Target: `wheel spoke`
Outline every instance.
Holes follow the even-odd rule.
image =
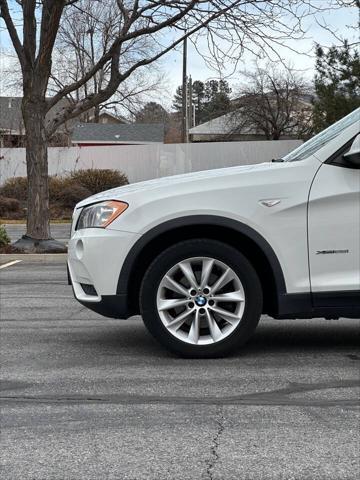
[[[204,259],[202,263],[201,283],[200,286],[201,290],[202,289],[209,285],[208,284],[211,273],[214,263],[214,259]]]
[[[222,302],[243,302],[244,298],[243,293],[239,290],[236,291],[217,295],[211,297],[212,300]]]
[[[197,309],[195,312],[195,317],[191,325],[191,327],[188,336],[189,340],[193,343],[197,344],[199,339],[200,331],[200,323],[199,312]]]
[[[182,306],[188,303],[190,301],[187,299],[159,299],[158,302],[158,310],[161,311],[169,310],[178,307]]]
[[[208,325],[209,326],[210,334],[214,342],[218,341],[222,336],[222,333],[215,319],[212,315],[210,311],[206,308],[206,314]]]
[[[180,314],[169,322],[167,325],[167,328],[175,330],[175,331],[179,329],[183,324],[186,321],[187,317],[193,312],[190,310],[185,310],[184,312]]]
[[[212,311],[216,313],[222,318],[232,325],[237,323],[239,320],[239,316],[236,314],[228,311],[219,307],[213,306],[215,307],[209,307]]]
[[[198,289],[199,285],[198,284],[191,266],[190,262],[187,261],[179,263],[179,266],[189,283],[192,288]]]
[[[233,271],[229,268],[227,268],[223,274],[215,283],[212,287],[212,292],[215,293],[223,287],[232,280],[234,279],[234,275]]]
[[[168,275],[166,277],[165,275],[163,286],[186,297],[188,297],[189,294],[187,289],[173,279]]]

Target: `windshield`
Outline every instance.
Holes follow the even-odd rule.
[[[326,144],[337,136],[350,126],[359,121],[359,127],[360,125],[360,107],[345,117],[321,132],[294,150],[284,157],[283,161],[289,162],[302,160],[312,155]]]

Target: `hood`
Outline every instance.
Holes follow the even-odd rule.
[[[246,173],[252,171],[263,171],[271,169],[279,165],[279,164],[267,162],[265,163],[250,165],[246,165],[216,169],[183,174],[159,178],[140,182],[108,190],[91,196],[80,202],[76,206],[76,208],[80,208],[86,205],[107,200],[125,200],[128,195],[136,194],[142,191],[147,191],[165,187],[171,187],[180,184],[194,182],[198,182],[209,179],[229,176],[230,177],[242,173]]]

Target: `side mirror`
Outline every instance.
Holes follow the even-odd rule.
[[[347,153],[343,155],[344,160],[347,162],[352,164],[352,165],[360,168],[360,134],[358,135],[357,135],[352,144],[350,149]]]

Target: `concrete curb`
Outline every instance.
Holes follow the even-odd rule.
[[[12,254],[0,254],[0,263],[5,263],[10,262],[15,260],[19,260],[29,262],[39,262],[47,264],[48,263],[56,263],[54,262],[66,263],[67,258],[67,254],[18,254],[14,253]]]

